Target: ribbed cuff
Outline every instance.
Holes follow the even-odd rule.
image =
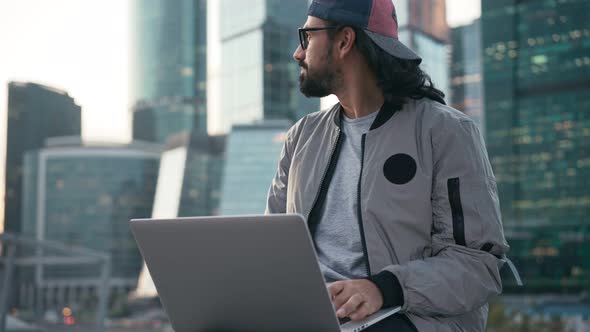
[[[399,281],[397,277],[392,273],[388,271],[381,271],[381,272],[368,278],[368,280],[372,281],[378,288],[381,292],[383,299],[383,308],[395,307],[398,306],[403,306],[404,302],[403,292]]]

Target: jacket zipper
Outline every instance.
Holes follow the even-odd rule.
[[[329,161],[325,169],[317,192],[316,193],[312,206],[308,214],[307,219],[308,225],[310,225],[311,227],[310,220],[311,216],[315,209],[317,204],[325,182],[328,171],[331,167],[334,160],[334,155],[338,146],[340,142],[340,138],[341,134],[340,130],[338,130],[336,141],[332,148]],[[313,233],[312,236],[314,235]]]
[[[367,248],[362,216],[361,199],[361,186],[362,178],[364,163],[364,158],[365,144],[366,134],[363,133],[361,143],[361,166],[358,183],[357,192],[357,210],[359,227],[363,252],[365,260],[365,265],[367,277],[371,277],[370,270],[371,272],[368,256],[368,252]]]

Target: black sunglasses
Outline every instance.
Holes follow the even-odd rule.
[[[306,50],[308,46],[308,43],[307,32],[312,31],[330,30],[339,28],[342,26],[328,26],[330,27],[325,27],[305,28],[299,28],[298,31],[301,48],[304,50]]]

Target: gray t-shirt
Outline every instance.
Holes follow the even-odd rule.
[[[355,119],[350,119],[345,116],[342,117],[342,130],[343,134],[341,150],[335,170],[327,192],[326,198],[320,214],[320,221],[314,237],[321,270],[327,282],[348,279],[355,279],[367,277],[364,263],[357,211],[358,202],[357,194],[361,165],[361,145],[362,135],[368,131],[378,112],[374,112],[369,115]]]

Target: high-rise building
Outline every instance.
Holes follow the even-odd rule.
[[[189,137],[192,132],[205,133],[207,128],[206,109],[207,83],[207,0],[180,0],[176,1],[160,0],[145,1],[141,0],[134,0],[130,6],[132,41],[131,97],[134,103],[133,110],[133,138],[164,144],[178,136]]]
[[[298,45],[297,29],[305,23],[308,4],[308,0],[255,0],[251,1],[233,0],[219,0],[219,37],[221,58],[219,79],[221,87],[219,109],[210,111],[209,116],[215,117],[215,127],[213,131],[226,134],[233,125],[250,124],[257,121],[283,119],[295,121],[304,115],[319,110],[319,100],[306,98],[299,93],[298,80],[300,70],[298,64],[293,60],[292,55]]]
[[[446,0],[396,0],[395,3],[398,21],[399,31],[399,38],[403,43],[418,53],[423,59],[421,66],[431,77],[436,87],[448,95],[450,93],[449,80],[449,59],[448,55],[449,51],[448,45],[449,41],[449,28],[446,19]]]
[[[223,166],[225,159],[224,151],[226,142],[226,136],[218,136],[203,135],[199,136],[193,136],[188,146],[186,158],[183,171],[184,175],[183,184],[181,190],[178,211],[178,216],[182,217],[195,216],[214,215],[219,214],[219,210],[221,195],[221,184],[223,173]]]
[[[161,150],[158,146],[137,142],[128,145],[82,144],[80,138],[49,138],[44,148],[27,152],[24,159],[23,216],[23,234],[38,240],[48,240],[73,246],[89,248],[110,255],[112,264],[110,286],[116,289],[129,290],[134,287],[142,265],[142,259],[129,228],[128,221],[133,218],[147,218],[151,217]],[[98,266],[79,267],[75,269],[66,266],[37,269],[35,273],[35,287],[48,288],[62,287],[71,288],[89,286],[100,277]]]
[[[218,209],[220,174],[221,167],[212,167],[212,174],[207,173],[214,163],[222,161],[223,138],[207,136],[207,48],[208,4],[206,0],[181,0],[177,1],[157,0],[150,1],[134,0],[131,7],[134,48],[134,67],[132,71],[133,98],[135,102],[133,110],[133,139],[161,143],[171,151],[181,147],[185,151],[184,164],[175,166],[175,172],[181,172],[180,205],[176,210],[176,215],[209,215]]]
[[[66,135],[81,136],[81,108],[66,92],[47,86],[31,83],[10,82],[8,86],[7,140],[5,190],[5,204],[4,231],[20,233],[21,229],[23,162],[25,152],[41,148],[46,138]]]
[[[465,113],[475,121],[483,132],[485,128],[483,121],[483,88],[481,42],[481,25],[479,19],[472,23],[464,26],[453,28],[451,32],[452,53],[451,60],[451,95],[450,104],[455,108]]]
[[[525,279],[525,292],[575,292],[590,288],[590,166],[590,28],[588,24],[590,2],[586,0],[541,1],[529,0],[490,0],[482,2],[482,28],[486,129],[489,155],[496,176],[506,234],[512,247],[511,254]],[[513,290],[511,280],[507,278],[506,290]]]
[[[268,121],[255,124],[233,126],[227,142],[225,167],[222,185],[221,215],[260,214],[264,212],[269,186],[276,172],[278,157],[283,146],[287,131],[290,125],[290,121]]]

